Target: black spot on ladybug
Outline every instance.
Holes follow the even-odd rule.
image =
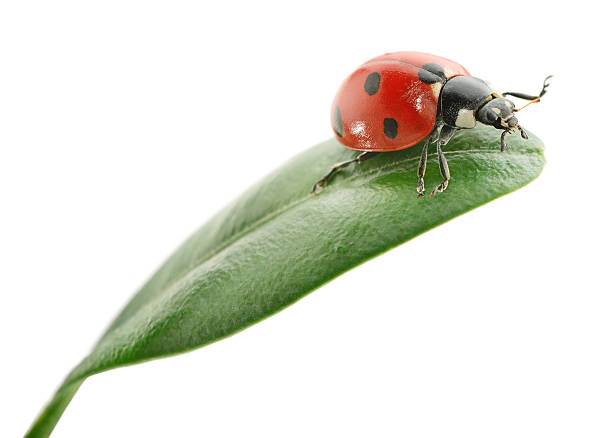
[[[424,69],[420,69],[418,73],[419,79],[423,82],[428,84],[432,84],[438,82],[444,82],[445,78]]]
[[[428,71],[445,80],[447,79],[446,75],[443,68],[439,65],[435,63],[428,63],[423,66],[423,70],[424,69]]]
[[[338,106],[336,106],[334,113],[334,117],[333,126],[336,133],[339,137],[343,137],[343,124],[342,122],[340,110]]]
[[[398,124],[396,120],[392,118],[385,118],[383,123],[384,127],[384,134],[388,137],[392,139],[396,137],[398,132]]]
[[[364,88],[366,92],[369,96],[376,94],[379,89],[381,77],[379,73],[373,72],[368,75],[364,84]]]

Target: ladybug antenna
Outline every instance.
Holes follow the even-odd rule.
[[[522,93],[511,92],[507,92],[502,94],[504,97],[509,95],[512,96],[527,100],[531,100],[525,105],[517,110],[515,108],[514,112],[520,111],[533,103],[540,102],[541,97],[547,92],[547,89],[550,84],[550,80],[554,75],[549,75],[544,79],[541,91],[537,96],[533,96]]]
[[[537,103],[541,101],[540,97],[536,98],[537,99],[532,100],[520,108],[519,109],[515,109],[513,110],[515,113],[520,111],[527,107],[528,106],[534,103]]]

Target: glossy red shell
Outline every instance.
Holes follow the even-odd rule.
[[[407,148],[418,143],[430,134],[433,129],[436,120],[441,82],[430,84],[419,79],[419,72],[424,65],[433,63],[443,68],[446,79],[459,75],[470,75],[468,71],[458,63],[438,56],[417,52],[397,52],[383,55],[372,59],[363,64],[343,82],[333,102],[331,115],[333,128],[339,141],[349,149],[365,151],[392,151]],[[364,87],[367,77],[374,72],[380,74],[377,90],[374,94],[369,94]],[[388,121],[395,130],[393,139],[385,133],[385,125]],[[341,137],[336,131],[341,127]]]

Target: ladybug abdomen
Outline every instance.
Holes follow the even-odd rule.
[[[334,129],[340,140],[347,148],[358,150],[383,151],[399,150],[416,144],[428,135],[434,126],[437,109],[437,97],[432,91],[431,85],[418,80],[417,70],[414,66],[407,64],[400,64],[386,61],[373,63],[362,66],[346,79],[338,91],[332,107],[332,118]]]
[[[368,61],[351,74],[342,84],[333,102],[331,115],[333,128],[339,141],[349,149],[367,151],[391,151],[403,149],[415,145],[426,137],[433,129],[437,114],[439,96],[441,87],[451,75],[468,73],[464,69],[454,62],[430,55],[414,52],[398,52],[384,55]]]

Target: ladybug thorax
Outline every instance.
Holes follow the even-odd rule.
[[[446,125],[458,128],[474,128],[477,121],[477,112],[485,103],[493,99],[495,93],[485,81],[471,76],[455,76],[447,81],[442,88],[440,95],[439,106],[439,114]]]

